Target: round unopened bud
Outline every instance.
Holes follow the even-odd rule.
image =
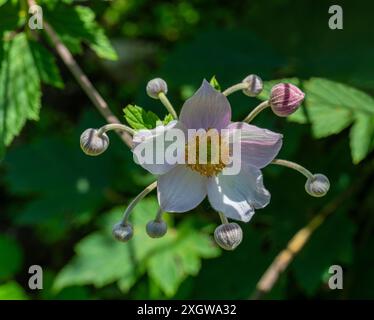
[[[131,224],[127,223],[119,222],[113,226],[112,233],[113,235],[118,241],[125,242],[129,241],[133,236],[133,228]]]
[[[88,129],[87,129],[81,134],[80,139],[80,144],[81,148],[85,154],[92,156],[96,156],[101,154],[102,153],[108,148],[109,144],[109,137],[104,133],[99,136],[98,134],[98,130],[96,129],[90,128]]]
[[[243,236],[242,230],[240,226],[236,223],[226,223],[219,226],[215,229],[214,236],[216,243],[222,248],[226,250],[233,250],[241,243]]]
[[[152,238],[158,238],[162,237],[166,234],[167,230],[167,225],[164,220],[159,221],[153,220],[151,221],[149,221],[146,226],[146,231],[148,235]]]
[[[149,81],[146,87],[146,91],[147,93],[151,98],[158,99],[158,95],[162,92],[162,93],[166,94],[168,89],[167,88],[167,84],[163,79],[159,78],[156,78]]]
[[[259,76],[252,74],[248,76],[241,82],[248,84],[248,88],[244,89],[243,92],[246,95],[252,97],[254,97],[258,95],[262,92],[263,88],[263,83],[262,79]]]
[[[299,88],[289,83],[280,83],[272,87],[269,102],[271,108],[276,115],[281,117],[285,117],[290,115],[296,111],[301,104],[304,99],[305,95]]]
[[[308,178],[306,182],[305,187],[306,192],[312,196],[317,197],[321,197],[325,195],[328,191],[330,187],[330,183],[328,178],[325,175],[321,174],[314,174],[312,178]]]

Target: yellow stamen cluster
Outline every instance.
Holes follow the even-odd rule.
[[[191,170],[195,171],[204,176],[209,177],[219,174],[226,166],[229,162],[229,145],[226,139],[219,134],[217,130],[210,129],[206,132],[202,133],[197,132],[194,137],[190,138],[188,142],[185,146],[185,160],[186,164]]]

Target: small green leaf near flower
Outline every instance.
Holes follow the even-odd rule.
[[[142,129],[151,129],[156,127],[161,121],[159,117],[154,113],[151,111],[147,111],[140,107],[141,106],[133,105],[128,105],[127,107],[123,109],[125,118],[128,123],[132,128],[137,130]]]
[[[169,122],[173,120],[173,116],[171,114],[168,114],[164,117],[163,121],[163,125],[167,125]]]
[[[221,91],[221,87],[217,79],[216,80],[216,76],[213,76],[210,80],[210,85],[211,83],[212,87],[218,91]]]
[[[153,218],[158,206],[155,198],[144,199],[134,210],[132,221],[139,231],[134,235],[134,243],[132,248],[119,242],[113,242],[111,235],[110,226],[122,216],[122,208],[116,208],[106,215],[107,222],[103,223],[104,229],[90,234],[81,240],[75,247],[76,255],[59,273],[53,286],[57,291],[69,286],[91,284],[99,288],[116,281],[118,286],[125,293],[146,273],[162,291],[168,297],[173,297],[181,283],[190,275],[196,275],[201,267],[201,259],[217,257],[220,252],[205,231],[193,229],[196,222],[195,217],[189,217],[176,228],[171,228],[165,236],[155,241],[147,236],[144,230],[147,222]],[[140,270],[135,266],[139,264],[145,266]]]

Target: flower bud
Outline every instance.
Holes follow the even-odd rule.
[[[321,197],[325,195],[328,191],[330,187],[330,183],[328,179],[325,175],[321,174],[314,174],[312,178],[308,178],[306,182],[305,187],[306,192],[312,196],[317,197]]]
[[[146,231],[148,235],[152,238],[158,238],[162,237],[166,234],[167,230],[167,225],[164,220],[159,221],[153,220],[151,221],[149,221],[146,226]]]
[[[85,154],[92,156],[96,156],[101,154],[102,153],[108,148],[109,142],[109,137],[104,132],[103,134],[99,136],[98,134],[98,130],[90,128],[91,129],[87,129],[81,134],[80,139],[80,144],[81,148]]]
[[[113,226],[112,233],[113,235],[118,241],[125,242],[129,241],[133,236],[133,228],[131,224],[127,223],[119,222]]]
[[[248,85],[248,88],[244,89],[243,92],[246,95],[252,97],[254,97],[258,95],[262,92],[263,88],[263,84],[262,80],[259,76],[252,74],[248,76],[241,82],[249,84]]]
[[[165,81],[163,79],[159,78],[156,78],[149,81],[146,87],[146,91],[147,93],[151,98],[158,99],[158,96],[161,92],[165,94],[167,93],[167,85]]]
[[[299,88],[289,83],[280,83],[272,87],[270,96],[269,103],[272,109],[275,114],[281,117],[285,117],[290,115],[296,111],[301,104],[304,99],[305,95]]]
[[[236,223],[226,223],[219,226],[215,229],[214,236],[216,243],[222,248],[226,250],[233,250],[241,243],[243,235],[241,227]]]

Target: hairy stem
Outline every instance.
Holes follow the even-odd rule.
[[[299,172],[309,179],[313,178],[313,174],[308,170],[302,166],[294,162],[292,162],[287,160],[279,159],[275,159],[270,163],[274,164],[284,166],[295,170]]]
[[[165,94],[166,93],[160,92],[158,95],[158,96],[160,100],[167,110],[172,116],[174,119],[178,119],[177,113],[176,112],[172,105]]]
[[[257,115],[265,109],[270,106],[268,100],[265,101],[261,103],[251,111],[243,121],[244,122],[250,123]]]
[[[127,224],[128,222],[129,217],[134,207],[146,196],[157,187],[157,181],[154,182],[148,186],[141,192],[131,201],[129,205],[126,209],[123,216],[122,220],[122,224]]]
[[[106,131],[115,130],[124,131],[132,135],[134,135],[136,131],[133,129],[123,124],[117,123],[110,123],[112,124],[107,124],[103,126],[98,129],[98,135],[101,136],[102,134],[108,132]]]
[[[227,224],[229,223],[228,220],[224,214],[220,212],[218,212],[219,216],[221,220],[222,224]]]
[[[225,96],[227,96],[237,91],[244,90],[242,89],[246,89],[250,86],[249,85],[248,83],[239,83],[237,84],[232,86],[228,88],[222,92]]]
[[[162,208],[159,208],[158,210],[154,221],[159,222],[162,220],[162,216],[164,211],[163,212]]]

